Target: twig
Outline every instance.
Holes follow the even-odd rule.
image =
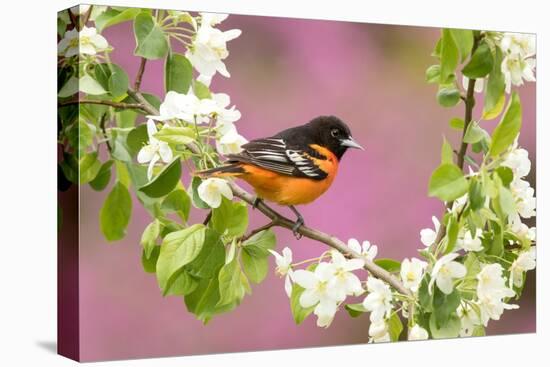
[[[110,154],[112,151],[112,147],[110,143],[108,135],[106,130],[106,126],[105,126],[107,114],[105,113],[103,114],[102,115],[100,121],[100,128],[104,136],[106,145]]]
[[[390,273],[370,260],[365,258],[358,253],[352,250],[343,242],[339,239],[335,237],[315,229],[306,226],[302,226],[296,231],[303,236],[323,243],[349,257],[361,259],[365,262],[365,269],[374,276],[382,280],[404,295],[412,296],[411,292],[394,276]],[[276,223],[274,226],[285,228],[292,230],[295,224],[295,222],[287,218],[262,202],[255,205],[259,211]],[[255,197],[233,182],[228,182],[234,195],[254,207]],[[147,102],[139,92],[129,89],[128,94],[137,101],[142,104],[145,111],[152,115],[158,115],[159,111],[153,106]],[[186,145],[189,150],[197,155],[200,152],[199,147],[194,142]]]
[[[472,119],[473,110],[475,103],[474,90],[476,79],[469,79],[466,95],[464,99],[465,109],[464,125],[463,129],[460,149],[457,154],[457,164],[462,170],[464,165],[464,158],[466,154],[468,146],[468,143],[464,142],[464,138]],[[446,227],[442,220],[441,224],[435,240],[433,244],[438,244],[443,238],[446,232]],[[480,40],[480,36],[475,36],[471,54],[473,54],[477,48]],[[451,209],[453,204],[452,202],[448,202],[445,208],[443,215],[444,216],[447,211]]]
[[[140,63],[138,71],[136,77],[134,85],[134,90],[137,92],[139,92],[142,80],[143,75],[144,73],[147,60],[146,58],[142,57]]]
[[[91,15],[92,9],[93,9],[93,5],[90,5],[89,8],[86,13],[85,13],[81,23],[81,27],[84,27],[88,21]]]
[[[203,222],[203,226],[204,225],[206,226],[210,221],[212,217],[212,211],[211,209],[205,218]]]
[[[64,106],[82,104],[92,104],[105,105],[117,108],[126,109],[138,109],[146,111],[144,105],[140,103],[130,103],[116,102],[105,100],[72,100],[70,101],[65,101],[58,104],[60,107]]]
[[[264,225],[251,231],[251,232],[246,235],[242,236],[240,239],[241,242],[243,242],[249,239],[255,235],[256,234],[269,229],[275,226],[277,226],[277,220],[272,220],[271,222]]]

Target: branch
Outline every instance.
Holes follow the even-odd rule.
[[[323,243],[349,257],[361,259],[365,261],[365,269],[374,276],[382,280],[404,295],[411,296],[411,292],[394,276],[390,273],[370,260],[366,259],[358,253],[352,250],[343,242],[339,239],[335,237],[315,229],[306,226],[302,226],[296,231],[303,236]],[[257,209],[271,220],[274,224],[269,227],[276,226],[292,230],[295,222],[287,218],[268,206],[263,202],[258,202]],[[233,182],[228,182],[234,195],[254,207],[255,197]],[[128,94],[143,105],[144,110],[148,113],[154,115],[158,115],[159,111],[153,106],[148,103],[139,92],[132,90],[128,90]],[[191,143],[186,146],[193,153],[199,154],[200,150],[196,144]]]
[[[465,105],[464,127],[462,133],[461,144],[460,149],[457,154],[457,164],[462,170],[464,165],[464,160],[468,147],[468,143],[464,142],[464,138],[472,119],[473,109],[475,105],[474,90],[476,79],[469,79],[466,95],[463,100]],[[441,220],[441,224],[435,240],[433,244],[438,244],[443,238],[446,232],[446,227]],[[475,35],[471,53],[472,55],[479,45],[480,37]],[[451,209],[453,204],[452,202],[448,202],[443,215],[445,214],[447,210]]]
[[[57,105],[61,107],[63,106],[81,104],[92,104],[105,105],[117,108],[126,109],[140,109],[146,112],[144,104],[138,103],[130,103],[116,102],[105,100],[72,100],[70,101],[61,102]]]
[[[142,57],[136,77],[134,85],[134,89],[137,93],[140,89],[142,78],[144,73],[147,60],[146,58]]]

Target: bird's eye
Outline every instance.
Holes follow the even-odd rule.
[[[337,137],[340,135],[340,131],[337,129],[332,129],[331,132],[331,136],[336,138]]]

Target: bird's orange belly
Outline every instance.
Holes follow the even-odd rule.
[[[254,189],[259,198],[267,200],[282,205],[293,205],[306,204],[312,202],[328,190],[332,183],[336,174],[336,166],[324,180],[316,180],[282,175],[256,166],[247,165],[245,169],[246,173],[238,177],[249,183]]]

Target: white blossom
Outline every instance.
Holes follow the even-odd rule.
[[[148,144],[142,147],[138,153],[137,160],[140,163],[149,163],[147,173],[148,180],[151,180],[153,175],[153,169],[156,163],[160,160],[165,163],[167,163],[171,161],[173,157],[172,151],[167,143],[159,140],[154,136],[158,131],[156,126],[153,120],[149,119],[147,122]]]
[[[530,185],[528,181],[520,179],[514,179],[511,184],[510,187],[516,201],[516,209],[519,215],[523,218],[530,218],[536,216],[536,201],[534,189]]]
[[[224,16],[209,14],[204,14],[200,25],[197,31],[190,49],[186,52],[186,56],[203,78],[211,78],[217,72],[226,77],[230,76],[223,61],[229,54],[226,43],[240,36],[241,30],[235,29],[223,32],[213,26],[225,18]]]
[[[510,168],[513,172],[515,177],[523,178],[529,174],[531,167],[531,162],[528,156],[528,151],[522,148],[514,148],[508,154],[505,159],[502,163],[502,165]]]
[[[509,219],[511,225],[510,227],[510,231],[515,234],[518,238],[522,239],[526,239],[532,241],[536,241],[536,227],[529,227],[521,221],[520,215],[516,214]]]
[[[212,27],[222,22],[226,19],[228,18],[228,14],[216,13],[210,13],[202,12],[200,13],[199,13],[201,17],[201,24],[204,24],[209,26]]]
[[[483,324],[485,327],[490,319],[499,320],[505,309],[515,309],[520,306],[505,303],[503,298],[508,298],[514,296],[515,292],[506,286],[506,280],[502,275],[503,271],[502,266],[498,263],[484,265],[478,275],[477,274],[478,283],[476,292],[478,297],[478,303],[481,312],[480,317]]]
[[[466,269],[464,265],[453,260],[460,255],[456,253],[451,253],[441,257],[434,265],[431,275],[431,280],[429,286],[430,292],[435,282],[437,286],[444,294],[451,294],[453,290],[453,283],[454,279],[461,278],[466,275]]]
[[[364,267],[364,261],[360,259],[346,259],[343,254],[335,250],[331,251],[333,277],[330,279],[330,286],[342,293],[338,298],[345,298],[345,296],[350,295],[358,296],[364,292],[359,279],[352,271],[360,269]]]
[[[228,198],[226,199],[233,200],[233,195],[232,191],[226,180],[219,178],[209,178],[201,182],[197,190],[199,197],[212,208],[216,208],[220,206],[222,201],[222,196]]]
[[[337,309],[337,304],[345,299],[345,298],[332,281],[334,274],[333,265],[328,263],[322,262],[317,265],[314,271],[302,270],[297,270],[292,273],[292,280],[304,289],[299,299],[300,305],[305,308],[315,306],[314,312],[318,317],[317,324],[321,327],[327,327],[332,320]]]
[[[231,130],[224,135],[218,140],[216,142],[216,147],[218,152],[223,155],[236,154],[242,151],[242,145],[247,144],[248,140],[244,138],[244,137],[237,133],[236,128],[235,130]]]
[[[292,290],[292,284],[291,280],[292,274],[292,252],[290,248],[286,247],[282,250],[282,255],[270,249],[268,251],[275,257],[276,265],[277,265],[276,270],[277,274],[285,277],[285,291],[288,297],[290,297]]]
[[[513,286],[520,287],[523,283],[523,273],[527,271],[535,269],[536,265],[536,247],[532,247],[528,250],[520,253],[516,259],[512,264],[510,268],[510,276],[509,285],[511,289]]]
[[[425,270],[427,266],[427,263],[416,258],[404,259],[401,265],[400,273],[403,284],[405,288],[409,289],[413,292],[417,291]]]
[[[534,55],[536,51],[536,39],[535,35],[531,34],[521,33],[504,33],[502,38],[500,42],[500,46],[503,52],[508,55],[517,55],[523,57],[529,57]]]
[[[409,330],[408,340],[427,340],[429,337],[428,331],[421,327],[417,324],[416,324]]]
[[[428,247],[432,245],[435,241],[440,227],[440,223],[438,219],[434,216],[432,216],[432,221],[434,225],[434,229],[427,228],[423,229],[420,231],[421,241],[424,245]]]
[[[463,237],[457,239],[457,246],[467,251],[473,251],[475,252],[483,250],[482,241],[481,242],[482,230],[478,227],[473,238],[470,230],[466,230]]]
[[[480,317],[474,308],[469,304],[462,302],[460,306],[457,309],[457,314],[460,318],[461,324],[460,336],[465,337],[472,336],[475,326],[481,325]]]
[[[216,129],[219,133],[223,135],[227,133],[232,130],[236,130],[233,123],[237,121],[241,118],[241,114],[234,105],[229,108],[230,102],[230,98],[228,94],[222,93],[212,93],[212,100],[216,103],[213,111],[216,119]]]
[[[364,308],[368,311],[371,312],[370,317],[371,322],[377,322],[384,319],[385,317],[389,317],[392,309],[392,295],[390,287],[380,279],[370,276],[367,281],[367,290],[369,293],[362,303]]]
[[[535,53],[535,36],[530,34],[510,33],[505,33],[500,41],[500,47],[504,54],[504,57],[501,66],[501,70],[505,78],[506,92],[509,93],[512,85],[519,86],[523,85],[523,80],[530,81],[535,81],[534,71],[536,62],[533,57]]]
[[[159,109],[159,116],[147,116],[158,121],[164,121],[177,118],[189,122],[194,122],[198,124],[201,124],[209,121],[210,115],[216,111],[217,107],[216,103],[211,99],[198,99],[191,87],[185,95],[174,91],[169,91],[166,95],[164,100]]]
[[[388,327],[384,319],[381,319],[376,321],[371,321],[369,328],[369,337],[370,335],[369,343],[372,342],[376,343],[383,342],[390,342],[390,336],[388,331]]]
[[[70,57],[81,54],[96,55],[96,53],[106,50],[109,46],[107,40],[97,32],[96,28],[84,26],[79,33],[76,28],[66,32],[63,38],[58,45],[58,54],[66,57]]]
[[[378,251],[377,245],[373,245],[368,241],[363,241],[361,245],[357,239],[351,238],[353,239],[349,239],[347,244],[350,249],[358,253],[363,256],[372,262],[377,255]]]

